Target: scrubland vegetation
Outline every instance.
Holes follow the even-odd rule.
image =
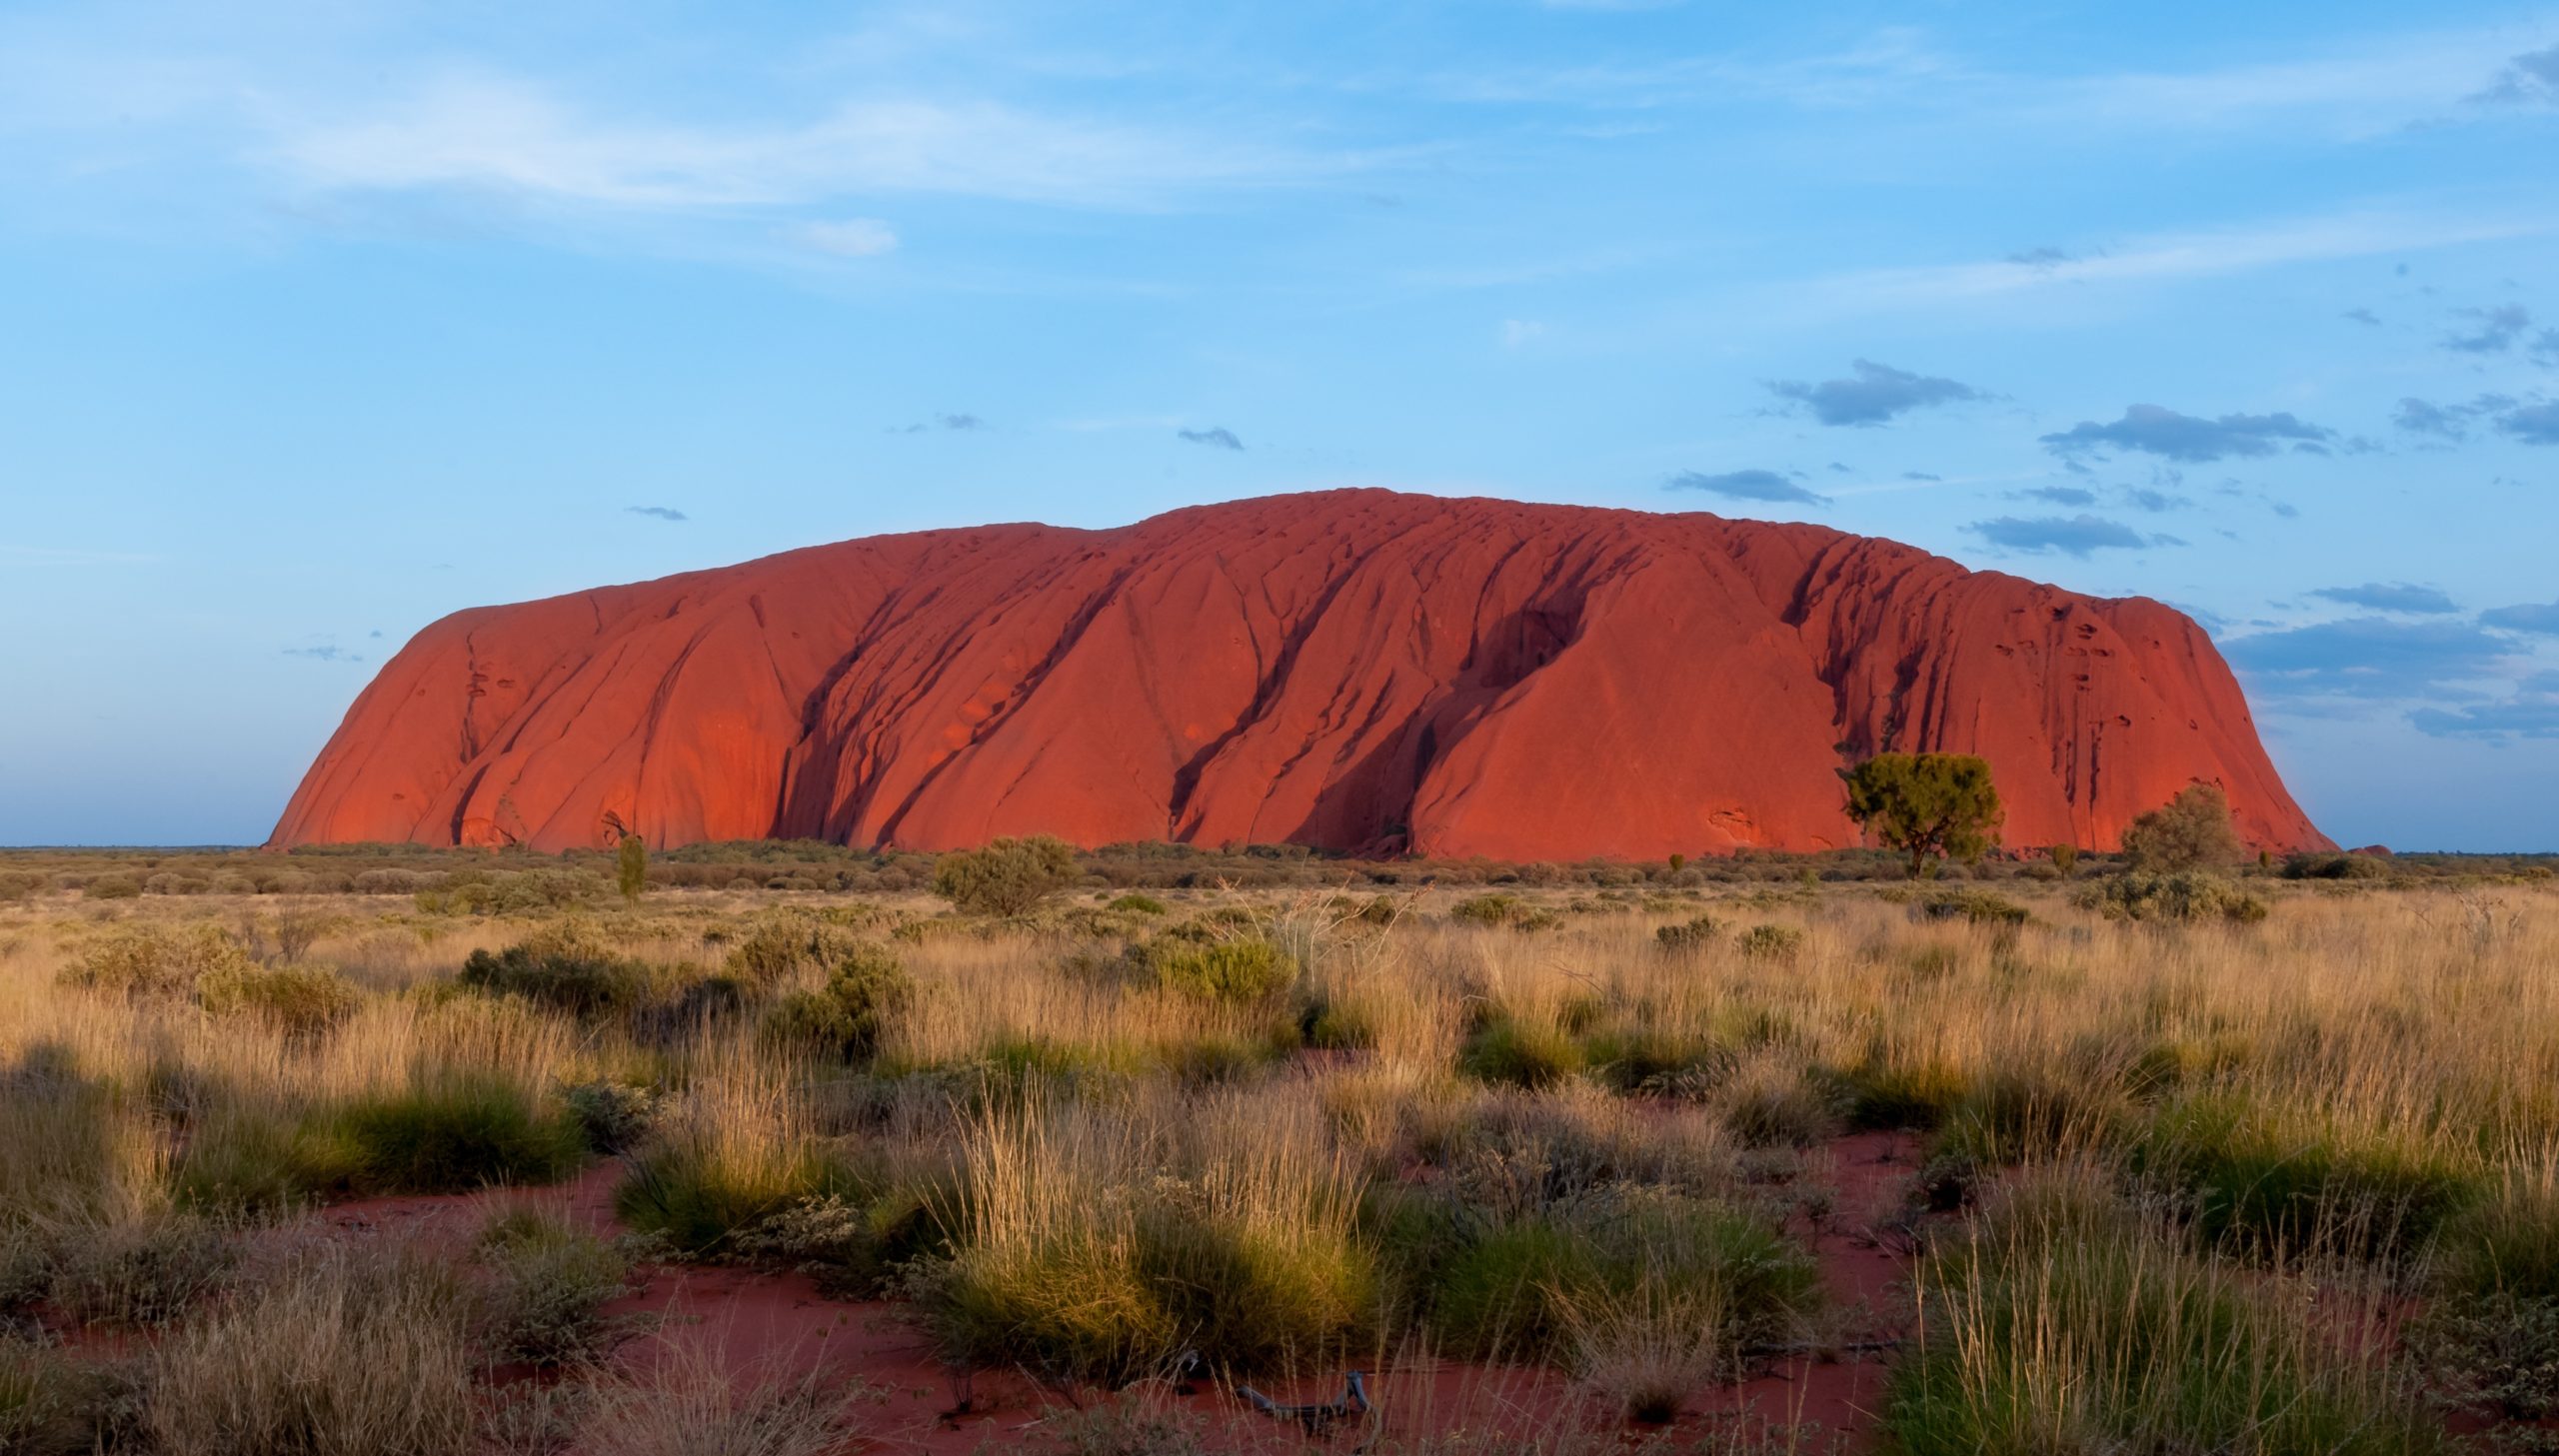
[[[1859,1448],[1932,1453],[2528,1451],[2559,1415],[2559,892],[2542,863],[2317,856],[2232,873],[2178,862],[1999,860],[1920,883],[1884,852],[1638,866],[1355,865],[1290,853],[1065,855],[1036,844],[945,862],[786,845],[558,857],[411,852],[0,855],[0,1452],[831,1451],[862,1446],[869,1408],[848,1386],[624,1358],[640,1327],[615,1302],[670,1266],[785,1268],[911,1326],[954,1370],[1025,1371],[1079,1409],[985,1433],[1058,1450],[1180,1452],[1220,1438],[1147,1390],[1371,1374],[1382,1408],[1338,1443],[1404,1450],[1829,1450],[1776,1399],[1753,1425],[1700,1417],[1706,1397],[1786,1362],[1874,1359],[1887,1371],[1847,1433]],[[1395,1382],[1433,1363],[1542,1371],[1559,1395],[1524,1432],[1392,1407]],[[312,1212],[353,1198],[470,1197],[458,1241],[351,1234]],[[1886,1207],[1842,1226],[1842,1139],[1897,1132]],[[1821,1260],[1844,1240],[1903,1258],[1902,1295],[1844,1307]],[[566,1214],[560,1184],[606,1181],[614,1229]]]

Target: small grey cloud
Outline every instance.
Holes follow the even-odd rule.
[[[2418,398],[2402,398],[2393,423],[2402,431],[2453,440],[2466,439],[2468,413],[2461,408],[2437,405]]]
[[[2270,501],[2269,506],[2273,513],[2282,519],[2298,519],[2301,513],[2298,507],[2288,502]]]
[[[2014,498],[2039,500],[2062,506],[2081,508],[2093,507],[2098,499],[2095,492],[2083,488],[2067,486],[2043,486],[2010,493]]]
[[[2559,445],[2559,402],[2546,402],[2540,404],[2512,409],[2500,416],[2496,422],[2498,429],[2527,444],[2538,445]]]
[[[2336,438],[2333,430],[2307,423],[2286,412],[2263,415],[2230,414],[2211,419],[2188,416],[2153,404],[2129,405],[2121,419],[2112,423],[2082,422],[2068,431],[2044,435],[2040,441],[2055,454],[2067,457],[2090,451],[2115,450],[2138,451],[2181,462],[2202,463],[2235,456],[2250,457],[2272,455],[2283,441],[2316,444]]]
[[[1228,429],[1215,427],[1205,430],[1182,429],[1177,431],[1178,438],[1187,442],[1219,449],[1241,452],[1246,448],[1237,436]]]
[[[2370,308],[2357,307],[2343,311],[2339,317],[2370,326],[2379,326],[2382,321]]]
[[[2441,621],[2407,622],[2374,615],[2248,636],[2223,645],[2224,656],[2251,679],[2251,686],[2265,694],[2290,698],[2386,700],[2439,696],[2447,685],[2492,676],[2514,650],[2505,640],[2472,624]]]
[[[2509,351],[2530,326],[2531,320],[2528,310],[2520,304],[2510,303],[2488,308],[2469,308],[2456,311],[2462,316],[2475,321],[2475,325],[2466,331],[2446,336],[2441,342],[2446,349],[2466,353],[2499,353]]]
[[[2121,524],[2086,513],[2073,517],[2018,518],[2004,517],[1972,523],[1963,528],[1999,548],[2037,554],[2056,552],[2084,559],[2099,550],[2147,548],[2156,545],[2183,545],[2173,538],[2145,536]]]
[[[2039,245],[2006,255],[2004,261],[2012,265],[2042,272],[2048,272],[2062,265],[2079,261],[2082,255],[2054,245]],[[2104,250],[2097,250],[2095,256],[2104,257]]]
[[[2425,708],[2410,715],[2410,722],[2422,731],[2435,736],[2489,738],[2559,738],[2559,672],[2541,672],[2518,682],[2513,697],[2458,709]]]
[[[371,631],[368,635],[370,639],[379,640],[385,635],[378,629]]]
[[[890,433],[907,434],[920,434],[938,430],[956,432],[973,432],[990,428],[982,418],[970,413],[939,414],[929,420],[900,427],[892,427]]]
[[[2536,364],[2559,365],[2559,326],[2540,330],[2527,347],[2527,353]]]
[[[1804,488],[1788,477],[1764,469],[1748,469],[1718,474],[1683,472],[1673,476],[1665,483],[1664,490],[1696,491],[1737,500],[1810,504],[1826,504],[1828,499]]]
[[[2559,104],[2559,43],[2548,48],[2514,56],[2487,88],[2468,99],[2476,103],[2514,105]]]
[[[2478,620],[2484,626],[2509,631],[2559,636],[2559,602],[2547,604],[2524,604],[2482,611]]]
[[[2460,609],[2446,594],[2437,589],[2410,584],[2367,583],[2359,586],[2316,589],[2309,596],[2343,605],[2402,615],[2445,615],[2457,613]]]
[[[1942,477],[1931,473],[1915,471],[1906,471],[1901,473],[1901,480],[1923,483],[1941,483]]]
[[[1853,474],[1852,468],[1841,462],[1831,462],[1827,468],[1831,472],[1841,474]]]
[[[2124,505],[2150,514],[2162,514],[2190,507],[2194,504],[2190,498],[2149,488],[2123,487],[2118,490],[2118,498]]]
[[[680,523],[688,521],[689,517],[681,510],[660,506],[635,506],[624,507],[625,513],[652,518],[669,523]]]
[[[1876,426],[1912,410],[1987,398],[1980,390],[1950,379],[1923,376],[1864,359],[1852,360],[1853,377],[1816,382],[1774,381],[1764,387],[1777,396],[1806,406],[1820,424],[1831,426]]]
[[[361,664],[365,659],[335,645],[319,645],[302,647],[290,647],[281,650],[282,655],[324,662]]]

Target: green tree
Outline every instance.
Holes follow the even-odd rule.
[[[1971,864],[1997,843],[2004,812],[1986,760],[1974,755],[1887,752],[1876,755],[1841,773],[1848,786],[1848,813],[1883,844],[1909,853],[1913,878],[1921,875],[1928,855],[1943,855]]]
[[[2051,863],[2061,876],[2068,877],[2074,869],[2079,853],[2076,843],[2056,843],[2049,847]]]
[[[1053,894],[1082,878],[1072,847],[1056,837],[1042,835],[1019,838],[998,838],[981,849],[949,852],[936,861],[933,889],[965,913],[1007,916],[1025,914]]]
[[[2242,856],[2243,846],[2236,831],[2226,793],[2216,784],[2194,783],[2179,792],[2169,803],[2137,816],[2122,835],[2122,849],[2135,869],[2163,873],[2210,867],[2225,867]]]
[[[618,889],[626,900],[635,903],[640,899],[647,886],[648,852],[644,841],[638,834],[626,833],[620,841],[617,858]]]

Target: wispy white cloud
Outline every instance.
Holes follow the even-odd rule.
[[[573,204],[653,210],[813,205],[860,193],[913,192],[1099,208],[1160,208],[1200,189],[1301,182],[1360,169],[1374,159],[1346,153],[1320,153],[989,102],[878,97],[850,100],[811,120],[741,127],[613,117],[574,105],[532,81],[484,73],[437,76],[391,104],[287,122],[266,150],[269,161],[297,182],[322,190],[487,189]]]
[[[2081,257],[2024,256],[1945,265],[1858,271],[1814,283],[1812,292],[1831,301],[1880,305],[1960,302],[2073,285],[2141,283],[2225,275],[2285,265],[2397,253],[2480,242],[2543,236],[2559,229],[2559,221],[2523,218],[2465,219],[2369,212],[2356,212],[2141,238]]]
[[[901,243],[898,234],[884,221],[868,218],[806,222],[793,231],[798,241],[819,252],[848,257],[874,257],[894,251]]]

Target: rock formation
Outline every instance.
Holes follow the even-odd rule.
[[[2251,846],[2325,847],[2264,755],[2239,689],[2202,630],[2158,602],[2088,598],[1822,527],[1345,490],[1195,508],[1104,532],[1017,525],[861,539],[647,583],[453,614],[418,634],[361,695],[281,816],[275,843],[376,840],[557,849],[641,833],[654,845],[777,835],[935,850],[1036,831],[1077,841],[1295,842],[1327,848],[1523,860],[1855,845],[1836,769],[1884,748],[1984,754],[2007,804],[2006,843],[2111,848],[2129,819],[2198,780],[2222,785]]]

